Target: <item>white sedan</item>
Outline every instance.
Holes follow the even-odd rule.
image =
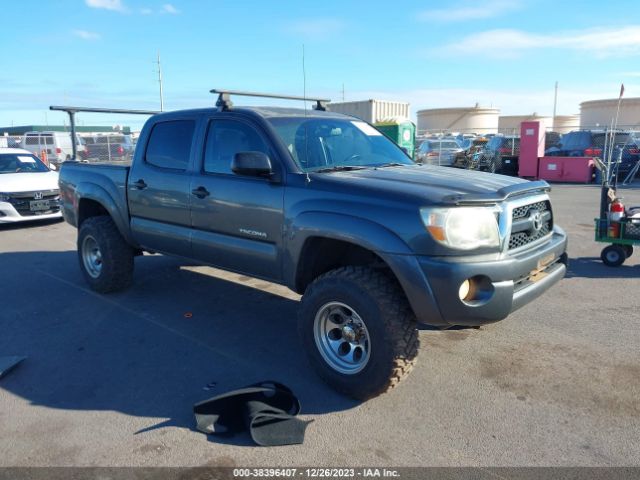
[[[49,168],[38,158],[28,151],[14,148],[0,148],[0,224],[57,218],[61,217],[58,181],[58,173]]]

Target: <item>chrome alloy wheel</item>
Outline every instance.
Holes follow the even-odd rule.
[[[81,252],[83,263],[86,271],[92,278],[97,279],[100,275],[102,268],[102,254],[97,242],[92,236],[88,235],[83,239]]]
[[[314,322],[314,337],[316,345],[325,362],[333,369],[340,373],[350,375],[355,374],[363,370],[369,361],[371,348],[368,330],[364,322],[355,310],[343,303],[337,302],[329,302],[321,307],[316,314]]]

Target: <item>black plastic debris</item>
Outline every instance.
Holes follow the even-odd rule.
[[[295,417],[300,411],[300,405],[299,401],[287,386],[276,382],[266,381],[226,393],[198,403],[194,407],[197,429],[205,433],[210,434],[230,436],[248,430],[255,443],[262,446],[290,445],[303,443],[306,428],[310,421],[303,421]]]
[[[5,357],[0,357],[0,378],[6,375],[11,370],[16,367],[22,361],[27,358],[23,356],[7,356]]]

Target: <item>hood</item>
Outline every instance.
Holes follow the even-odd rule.
[[[328,182],[349,183],[351,187],[360,186],[376,190],[396,193],[400,196],[410,196],[420,200],[428,200],[433,203],[454,204],[485,202],[498,202],[515,195],[550,189],[546,182],[532,182],[519,178],[461,169],[426,165],[409,165],[383,168],[369,168],[361,170],[332,172],[319,174],[327,177]]]
[[[0,192],[5,193],[9,193],[28,192],[42,190],[58,190],[58,172],[50,171],[44,172],[29,173],[25,172],[20,173],[0,174]]]

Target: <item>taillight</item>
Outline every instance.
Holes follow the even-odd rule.
[[[117,150],[117,153],[120,155],[124,154],[124,148],[121,146],[119,146]]]
[[[433,157],[438,156],[438,152],[428,152],[427,155],[427,157]]]
[[[56,154],[61,154],[62,152],[61,148],[57,147],[56,150]]]
[[[498,151],[500,153],[511,153],[512,150],[509,148],[508,148],[502,147],[504,148],[499,148]]]
[[[636,155],[640,154],[640,149],[636,148],[631,148],[628,150],[630,154],[635,155]]]
[[[592,147],[585,149],[584,153],[586,157],[587,156],[591,156],[594,157],[598,156],[602,154],[602,149],[598,148],[590,148]]]

